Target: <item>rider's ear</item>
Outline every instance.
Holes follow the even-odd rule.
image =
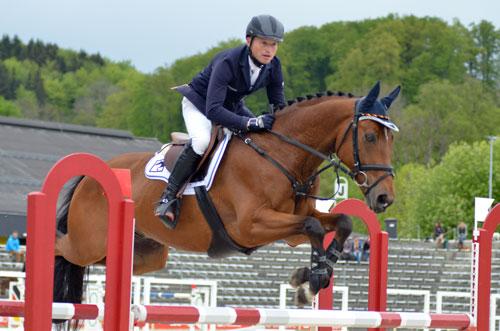
[[[392,102],[396,99],[400,92],[401,88],[400,86],[397,86],[395,89],[386,96],[380,100],[386,107],[387,109],[391,106]]]

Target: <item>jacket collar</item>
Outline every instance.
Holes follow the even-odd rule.
[[[247,90],[249,90],[251,85],[250,82],[250,66],[248,61],[249,53],[249,49],[247,45],[244,45],[242,50],[240,54],[239,62],[245,81],[247,88]],[[262,79],[265,75],[271,64],[269,63],[270,64],[265,64],[262,68],[260,73],[255,83],[254,84],[254,91],[256,86],[257,87],[258,87]]]
[[[241,72],[243,75],[247,88],[248,90],[250,87],[250,69],[248,61],[249,51],[248,46],[244,45],[240,54],[239,62],[241,70]]]

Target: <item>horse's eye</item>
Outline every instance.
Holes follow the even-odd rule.
[[[365,135],[365,139],[367,142],[374,143],[376,140],[376,135],[373,133],[369,133]]]

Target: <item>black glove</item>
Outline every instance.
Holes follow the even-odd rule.
[[[250,118],[247,123],[247,130],[250,132],[258,132],[267,130],[271,130],[275,119],[274,115],[268,114],[264,114],[266,115],[261,115],[255,118]]]

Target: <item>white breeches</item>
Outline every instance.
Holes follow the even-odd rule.
[[[211,121],[200,111],[185,97],[182,100],[182,112],[184,120],[189,136],[192,140],[192,147],[195,153],[199,155],[203,155],[207,148],[210,142],[212,125]]]

